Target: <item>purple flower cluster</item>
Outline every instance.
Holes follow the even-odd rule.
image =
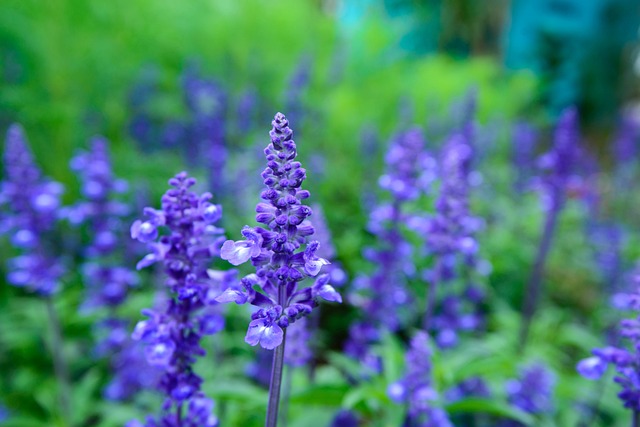
[[[640,318],[638,314],[635,318],[622,320],[619,325],[619,335],[623,338],[627,339],[630,344],[629,348],[609,346],[602,348],[595,348],[592,352],[593,356],[578,362],[577,371],[584,377],[591,380],[596,380],[602,377],[609,365],[614,366],[617,374],[613,380],[623,389],[617,394],[625,407],[636,413],[640,412]],[[636,274],[634,278],[635,291],[626,294],[626,307],[640,313],[640,274]]]
[[[538,166],[543,174],[536,186],[540,188],[544,206],[546,211],[557,211],[561,210],[566,200],[567,194],[572,189],[575,182],[578,178],[576,172],[580,154],[578,112],[575,108],[567,108],[562,113],[556,126],[554,137],[554,144],[551,150],[543,155],[538,160]]]
[[[329,276],[325,274],[319,275],[321,268],[329,262],[318,256],[319,243],[315,241],[308,242],[308,238],[313,235],[314,229],[307,219],[313,212],[301,202],[309,197],[309,192],[300,188],[306,176],[305,169],[295,160],[297,153],[292,131],[285,116],[279,112],[272,121],[273,127],[270,133],[271,142],[265,150],[267,166],[262,175],[266,189],[260,194],[263,201],[256,205],[256,221],[264,225],[256,227],[245,226],[242,231],[245,240],[224,242],[220,256],[234,265],[240,265],[250,259],[257,272],[244,277],[238,287],[231,287],[216,299],[221,302],[249,303],[260,308],[252,314],[245,340],[250,346],[259,344],[266,349],[274,349],[283,342],[284,332],[289,325],[304,316],[308,315],[317,304],[318,297],[330,301],[341,302],[341,297],[329,283]],[[299,285],[305,278],[318,276],[312,286],[300,289]]]
[[[462,381],[445,392],[445,399],[449,402],[455,402],[466,398],[473,397],[487,398],[491,397],[491,392],[487,384],[481,377],[473,376]]]
[[[61,278],[65,272],[65,268],[59,258],[54,255],[56,249],[53,245],[53,232],[59,217],[60,197],[63,192],[63,185],[44,177],[34,161],[22,129],[19,125],[15,124],[8,129],[4,154],[4,167],[5,175],[0,192],[0,207],[3,211],[0,220],[0,231],[11,234],[11,244],[22,253],[18,256],[10,259],[7,281],[14,286],[26,288],[42,296],[50,296],[56,292]]]
[[[112,377],[103,392],[106,399],[120,401],[130,399],[142,390],[153,389],[158,384],[160,373],[159,369],[147,363],[142,345],[131,338],[129,322],[111,317],[98,324],[96,335],[105,334],[98,345],[98,355],[108,355],[112,372]]]
[[[553,409],[553,395],[556,379],[554,374],[543,364],[539,363],[535,363],[522,368],[518,379],[513,379],[506,382],[505,389],[509,403],[515,407],[525,412],[535,415],[550,413]]]
[[[455,267],[455,257],[459,254],[474,256],[477,250],[477,243],[472,235],[476,228],[477,221],[469,215],[469,171],[472,153],[471,147],[462,133],[452,135],[452,136],[444,147],[440,164],[440,173],[441,181],[440,195],[436,202],[436,215],[430,222],[427,238],[427,245],[430,252],[438,256],[441,264],[434,273],[440,278],[452,277],[455,273],[451,270]]]
[[[422,132],[417,128],[398,134],[385,157],[386,171],[379,179],[379,186],[391,196],[391,201],[379,204],[371,213],[368,228],[376,236],[379,246],[374,248],[365,248],[364,255],[366,259],[378,267],[370,276],[361,275],[356,278],[354,285],[354,291],[350,296],[350,302],[359,307],[366,313],[367,322],[378,328],[395,331],[405,322],[399,315],[403,312],[398,308],[411,306],[411,299],[407,286],[407,280],[415,274],[415,267],[412,258],[412,246],[403,234],[402,225],[408,223],[412,218],[405,212],[407,203],[417,199],[433,180],[434,160],[425,152],[425,142]]]
[[[471,214],[469,207],[469,198],[471,167],[473,150],[467,137],[467,132],[460,132],[452,135],[442,149],[439,174],[441,181],[440,192],[435,204],[435,215],[427,221],[425,229],[427,253],[434,257],[434,266],[424,275],[430,285],[424,323],[425,329],[437,331],[436,341],[441,348],[449,348],[457,344],[459,331],[479,330],[483,322],[480,306],[484,298],[482,291],[473,283],[466,283],[465,288],[456,290],[452,287],[456,279],[462,278],[464,282],[468,282],[474,270],[479,271],[482,263],[478,258],[478,244],[474,235],[482,226],[482,221]],[[443,298],[438,303],[438,287],[446,282],[450,284]],[[440,311],[434,311],[439,305]]]
[[[406,354],[406,362],[407,370],[405,376],[400,380],[390,385],[387,391],[390,398],[397,403],[408,403],[407,421],[406,425],[430,427],[453,427],[446,411],[436,405],[439,399],[437,391],[433,388],[432,369],[432,352],[429,341],[429,335],[420,329],[412,338],[409,349]]]
[[[147,418],[146,427],[218,426],[217,418],[211,414],[213,403],[199,390],[202,380],[192,369],[197,357],[205,355],[205,350],[200,346],[201,336],[214,334],[224,327],[224,318],[214,298],[235,280],[235,271],[221,272],[206,269],[213,258],[219,255],[220,245],[224,239],[223,230],[214,224],[221,219],[222,211],[220,206],[211,203],[212,194],[206,193],[199,196],[189,189],[197,182],[182,171],[169,181],[171,187],[162,198],[162,208],[158,210],[150,208],[145,209],[146,220],[136,220],[131,228],[131,237],[148,244],[152,252],[143,258],[138,264],[138,270],[158,262],[162,263],[171,295],[164,310],[143,310],[148,319],[138,323],[132,337],[146,344],[145,353],[148,364],[165,369],[158,388],[166,395],[162,418],[158,422],[151,417]],[[161,228],[169,233],[158,238]]]
[[[435,161],[425,150],[425,140],[421,130],[415,128],[399,133],[394,139],[385,157],[386,170],[379,180],[379,186],[390,195],[390,200],[374,207],[370,215],[368,229],[376,236],[378,246],[365,248],[364,257],[377,267],[371,275],[360,274],[354,281],[353,289],[349,297],[350,302],[361,309],[365,315],[364,319],[350,326],[350,335],[345,347],[346,353],[359,360],[366,366],[375,372],[381,368],[379,359],[371,353],[370,346],[378,341],[381,331],[396,331],[409,321],[413,307],[411,296],[408,289],[408,280],[415,275],[415,267],[412,259],[413,253],[412,245],[403,234],[403,227],[412,221],[413,217],[406,212],[407,204],[419,198],[429,187],[435,176]]]
[[[107,318],[97,323],[95,329],[95,335],[100,338],[95,349],[99,356],[110,358],[113,376],[105,390],[105,396],[110,399],[121,400],[128,399],[141,389],[149,388],[157,378],[157,372],[147,366],[139,347],[129,336],[129,322],[117,316],[117,310],[124,303],[131,287],[138,285],[138,277],[125,266],[126,262],[122,255],[126,248],[121,237],[126,233],[125,220],[129,213],[128,206],[116,198],[128,189],[126,182],[115,177],[112,170],[107,139],[97,137],[92,140],[90,151],[81,152],[71,160],[70,167],[81,178],[81,192],[83,201],[67,209],[65,215],[72,224],[86,224],[91,241],[84,251],[86,261],[82,267],[82,272],[87,293],[83,306],[83,310],[107,309]]]
[[[559,215],[563,208],[568,194],[580,179],[576,173],[579,157],[581,153],[579,142],[578,111],[574,108],[567,108],[562,113],[555,130],[553,148],[538,159],[538,165],[542,170],[542,174],[534,185],[540,192],[546,216],[541,237],[534,264],[526,289],[523,306],[523,320],[520,333],[520,346],[525,346],[531,322],[536,311],[542,288],[542,279],[547,256],[551,248],[552,241]]]
[[[84,265],[83,274],[88,290],[88,296],[84,304],[85,308],[110,307],[114,308],[120,305],[126,297],[129,288],[137,283],[137,277],[121,264],[123,260],[118,257],[119,251],[123,249],[120,237],[125,233],[124,219],[129,213],[128,206],[115,197],[127,190],[127,183],[114,177],[109,156],[108,143],[104,138],[96,137],[91,141],[91,151],[79,153],[70,163],[71,168],[81,178],[81,193],[84,200],[66,211],[67,218],[74,224],[83,223],[87,225],[91,240],[84,253],[85,257],[89,261]]]

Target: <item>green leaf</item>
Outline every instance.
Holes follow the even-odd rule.
[[[290,403],[295,404],[318,405],[325,406],[340,406],[349,388],[348,386],[326,385],[317,385],[309,388],[301,392],[291,395],[290,399]]]
[[[208,395],[210,395],[216,399],[222,399],[238,401],[246,403],[262,405],[266,404],[268,397],[267,391],[248,382],[236,379],[217,380],[214,384],[210,384],[206,391]]]
[[[47,427],[55,427],[57,426],[62,427],[63,423],[59,422],[53,423],[28,416],[21,415],[19,416],[12,416],[7,420],[2,422],[2,427],[40,427],[38,426]]]
[[[100,385],[100,373],[98,369],[91,369],[83,376],[81,380],[73,385],[72,401],[73,409],[72,415],[74,424],[80,424],[84,420],[88,418],[95,409],[95,397]]]
[[[513,408],[505,403],[489,399],[473,398],[469,398],[447,405],[445,408],[449,414],[454,414],[483,413],[496,416],[508,418],[518,421],[528,426],[533,426],[535,421],[532,416],[522,411]]]

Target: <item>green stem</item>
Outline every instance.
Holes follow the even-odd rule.
[[[291,392],[292,385],[293,367],[291,366],[286,366],[284,373],[284,379],[282,403],[282,410],[280,414],[280,423],[281,427],[287,427],[288,421],[289,403]]]
[[[45,303],[50,324],[51,338],[51,347],[55,375],[59,389],[59,398],[61,407],[62,415],[67,425],[70,425],[71,416],[70,383],[68,369],[63,352],[63,340],[61,326],[51,297],[45,297]]]
[[[531,275],[528,281],[523,304],[523,317],[521,325],[519,340],[519,351],[522,352],[526,345],[528,339],[532,321],[538,306],[540,297],[543,291],[543,283],[542,281],[545,269],[546,260],[551,248],[551,245],[557,222],[562,206],[561,202],[554,202],[554,204],[547,213],[545,220],[542,236]]]

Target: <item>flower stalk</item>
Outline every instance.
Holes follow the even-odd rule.
[[[51,338],[51,349],[54,367],[54,371],[59,389],[59,398],[63,419],[70,424],[71,416],[71,409],[70,386],[69,372],[63,352],[63,337],[60,322],[58,317],[51,297],[46,297],[45,302],[48,319],[50,324]]]

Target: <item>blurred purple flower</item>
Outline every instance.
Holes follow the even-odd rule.
[[[148,318],[138,323],[132,336],[136,340],[144,342],[146,359],[150,365],[165,368],[159,386],[166,396],[162,415],[158,422],[149,417],[145,425],[149,427],[156,425],[181,427],[185,425],[213,427],[218,425],[218,421],[211,413],[213,402],[205,397],[199,388],[203,380],[192,370],[197,357],[205,355],[205,350],[200,346],[201,336],[217,332],[222,328],[221,306],[217,305],[214,297],[235,283],[235,271],[221,272],[206,269],[215,256],[219,256],[224,231],[214,224],[221,218],[221,207],[210,202],[211,194],[205,193],[199,196],[189,189],[197,182],[183,171],[169,181],[171,187],[162,198],[162,210],[144,209],[148,220],[135,222],[131,233],[149,246],[152,252],[138,268],[161,261],[167,278],[166,283],[171,296],[164,310],[142,310]],[[157,241],[150,241],[145,235],[137,233],[145,222],[157,228],[161,227],[169,232]]]
[[[390,385],[387,391],[390,398],[397,403],[408,403],[407,425],[416,425],[434,427],[453,427],[446,412],[438,406],[439,395],[433,387],[432,376],[432,352],[429,341],[429,337],[426,332],[419,330],[411,340],[410,347],[406,354],[406,373],[402,379]]]
[[[617,373],[613,380],[623,389],[617,394],[625,407],[633,411],[635,417],[640,411],[640,364],[639,360],[640,338],[640,316],[636,315],[634,318],[620,320],[618,336],[629,341],[628,348],[611,346],[602,348],[595,348],[592,352],[593,356],[578,363],[577,368],[578,372],[584,377],[591,380],[597,380],[605,373],[608,365],[613,365]],[[634,279],[635,290],[627,296],[626,309],[631,309],[636,312],[640,312],[640,274],[636,272]]]
[[[5,176],[0,189],[0,207],[3,211],[0,220],[0,230],[11,234],[10,243],[22,253],[8,260],[8,268],[7,281],[12,285],[26,288],[43,296],[50,296],[57,291],[59,282],[65,271],[59,256],[55,255],[54,229],[59,219],[60,205],[60,198],[63,192],[63,186],[42,176],[41,171],[35,163],[26,141],[22,128],[18,124],[14,124],[8,129],[4,153],[4,168]]]
[[[556,380],[555,375],[544,365],[539,363],[528,365],[523,367],[520,372],[519,378],[507,381],[505,385],[505,390],[510,404],[521,410],[534,415],[547,414],[553,412],[553,396]]]

